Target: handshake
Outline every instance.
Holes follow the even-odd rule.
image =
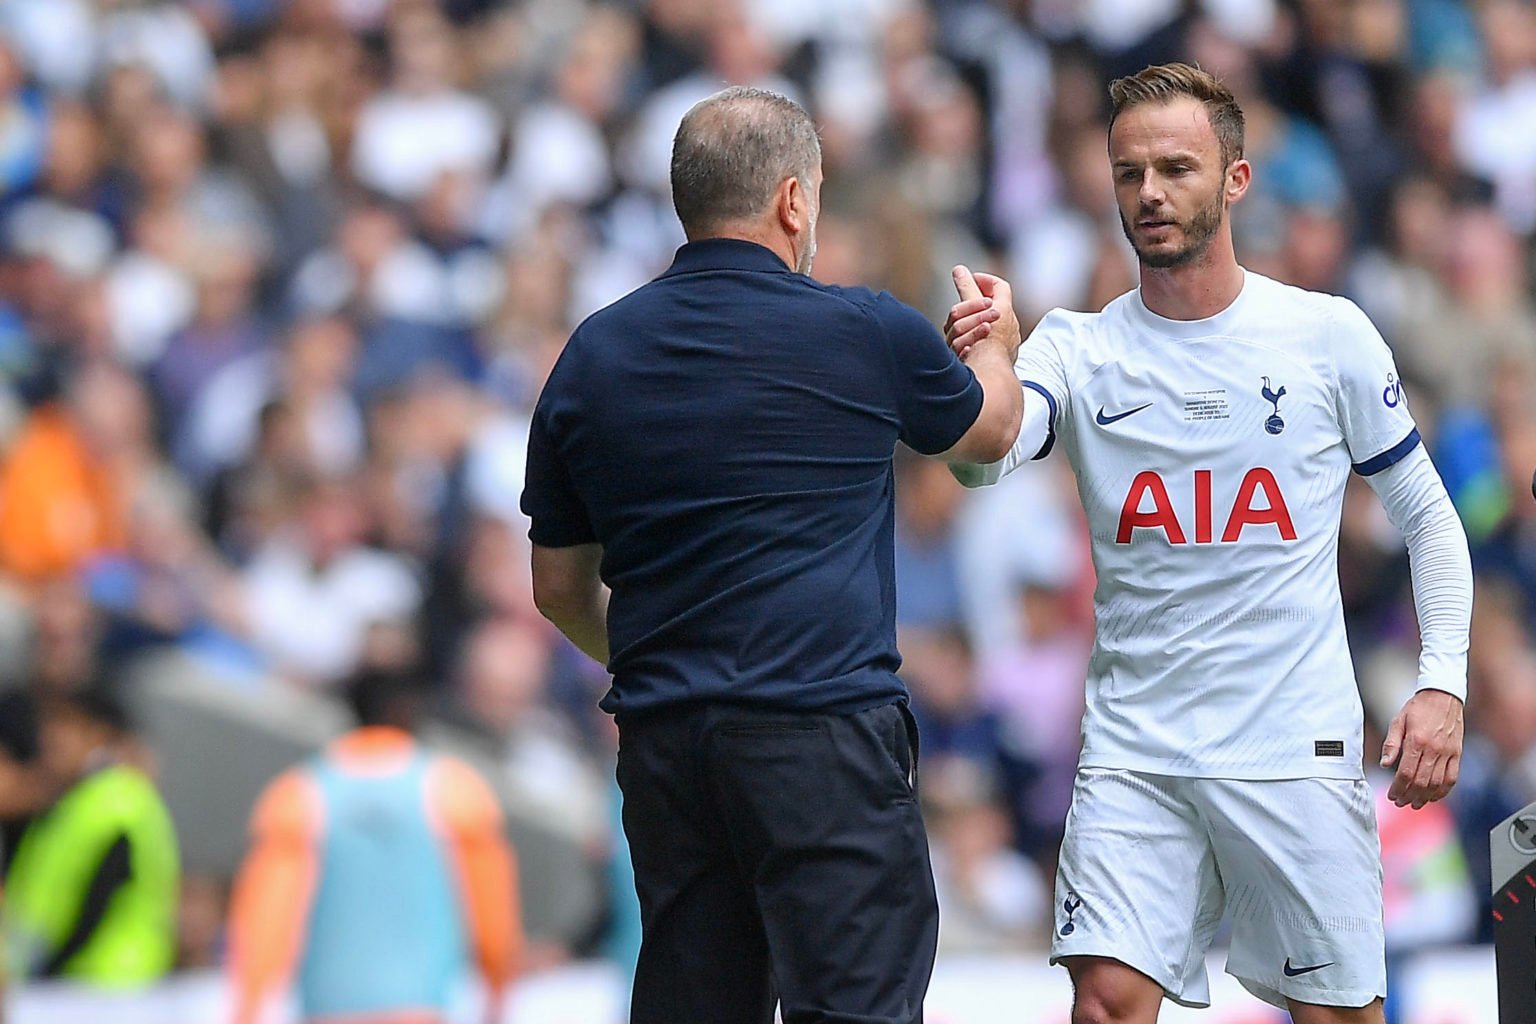
[[[958,357],[965,359],[977,345],[989,340],[1000,345],[1005,352],[1010,367],[1016,359],[1022,340],[1021,328],[1013,307],[1011,285],[1003,278],[988,273],[974,273],[962,264],[952,269],[952,276],[960,300],[952,306],[944,325],[945,338]]]

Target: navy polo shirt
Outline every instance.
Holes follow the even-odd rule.
[[[612,590],[608,620],[613,685],[601,706],[620,715],[686,702],[714,699],[793,709],[859,710],[906,696],[896,671],[892,456],[898,439],[927,455],[951,448],[974,422],[983,403],[980,385],[923,315],[885,293],[823,285],[792,271],[769,249],[741,240],[715,239],[684,245],[665,274],[589,318],[576,329],[549,377],[533,416],[522,505],[534,544],[547,547],[602,544],[601,577]]]

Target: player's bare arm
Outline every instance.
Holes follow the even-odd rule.
[[[1023,397],[1013,370],[1021,341],[1021,330],[1012,309],[1011,290],[1006,280],[985,274],[973,275],[966,267],[956,266],[952,274],[965,308],[975,310],[962,318],[972,339],[964,351],[955,350],[981,383],[984,395],[983,405],[975,423],[954,446],[939,456],[949,463],[993,463],[1007,456],[1019,435],[1023,412]],[[953,312],[945,324],[946,341],[957,325]]]

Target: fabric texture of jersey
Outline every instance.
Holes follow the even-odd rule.
[[[786,708],[858,710],[904,698],[894,630],[893,452],[898,440],[928,455],[953,446],[977,418],[982,387],[921,314],[884,293],[824,285],[791,270],[770,250],[745,241],[718,239],[685,245],[666,274],[587,319],[572,336],[545,386],[532,421],[523,502],[534,544],[549,547],[601,543],[601,577],[611,589],[608,619],[613,685],[602,707],[621,714],[708,698]]]
[[[1231,919],[1231,934],[1226,970],[1259,998],[1285,1009],[1288,998],[1321,1005],[1360,1007],[1385,994],[1386,974],[1382,917],[1383,875],[1372,790],[1365,780],[1318,778],[1260,781],[1173,777],[1103,769],[1082,769],[1077,776],[1058,868],[1051,963],[1073,956],[1102,956],[1125,963],[1158,982],[1170,999],[1191,1007],[1210,1004],[1206,956],[1225,910]]]
[[[1174,775],[1258,779],[1361,776],[1362,714],[1344,629],[1336,558],[1344,488],[1351,469],[1368,477],[1396,463],[1420,444],[1390,352],[1365,315],[1350,301],[1286,286],[1249,272],[1239,295],[1223,312],[1199,321],[1173,321],[1154,315],[1132,291],[1094,315],[1053,310],[1023,345],[1016,369],[1025,387],[1047,398],[1052,423],[1041,454],[1059,445],[1075,469],[1097,571],[1095,647],[1087,679],[1082,765]]]

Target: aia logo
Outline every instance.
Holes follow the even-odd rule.
[[[1283,540],[1296,541],[1297,535],[1284,496],[1272,472],[1265,467],[1255,467],[1244,475],[1221,534],[1220,543],[1236,543],[1246,527],[1274,526]],[[1116,535],[1116,544],[1130,544],[1135,529],[1161,529],[1170,545],[1188,544],[1186,532],[1174,510],[1164,479],[1155,471],[1143,471],[1134,478],[1124,501]],[[1196,470],[1193,475],[1194,544],[1213,544],[1212,470]],[[1142,510],[1150,500],[1151,509]]]
[[[1382,394],[1383,403],[1388,408],[1394,409],[1407,402],[1402,383],[1393,373],[1389,372],[1386,377],[1387,382]]]

